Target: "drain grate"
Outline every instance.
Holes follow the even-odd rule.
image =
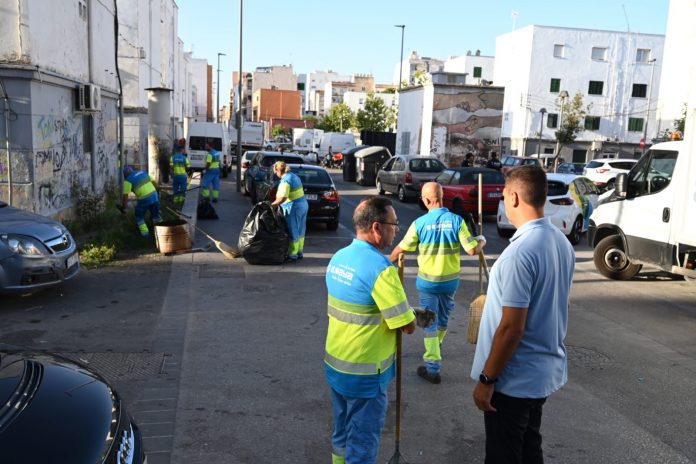
[[[589,369],[602,368],[613,363],[613,360],[607,355],[596,350],[590,348],[568,345],[566,346],[569,362],[578,367],[591,368]]]
[[[148,379],[157,377],[163,370],[164,361],[167,354],[163,353],[130,353],[98,352],[94,353],[86,352],[72,352],[70,353],[58,353],[62,356],[85,364],[100,374],[110,382],[122,380]]]

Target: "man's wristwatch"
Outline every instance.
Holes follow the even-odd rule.
[[[490,379],[487,375],[482,372],[479,376],[479,382],[485,385],[491,385],[497,382],[497,378]]]

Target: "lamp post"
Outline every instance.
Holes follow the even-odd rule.
[[[398,88],[400,92],[402,85],[402,81],[403,59],[403,51],[404,35],[405,25],[396,25],[393,27],[401,28],[401,48],[399,66],[399,79]]]
[[[546,112],[547,112],[546,108],[542,108],[539,110],[541,115],[540,122],[540,128],[538,141],[537,148],[537,154],[539,158],[540,159],[541,159],[540,155],[541,145],[543,126],[543,117]]]
[[[226,56],[226,54],[224,53],[217,53],[217,85],[216,108],[216,115],[215,122],[219,123],[220,121],[220,116],[219,111],[220,109],[219,104],[220,82],[220,56]]]
[[[241,193],[241,160],[242,156],[241,143],[242,109],[242,80],[243,76],[242,69],[242,37],[243,15],[243,0],[240,0],[239,21],[239,67],[238,74],[237,115],[235,119],[235,126],[237,130],[236,157],[236,191]]]
[[[559,98],[561,101],[561,112],[559,120],[559,125],[558,123],[559,130],[563,130],[563,122],[564,110],[566,101],[569,96],[568,92],[566,90],[562,90],[559,94]],[[555,150],[554,169],[555,173],[558,165],[558,160],[560,156],[560,141],[557,136],[556,148]]]
[[[645,151],[645,146],[648,144],[647,139],[647,131],[650,114],[651,99],[652,93],[654,72],[655,66],[656,58],[653,58],[647,62],[652,64],[650,81],[649,86],[649,92],[647,106],[646,114],[646,118],[643,130],[643,145],[642,150],[644,154]]]

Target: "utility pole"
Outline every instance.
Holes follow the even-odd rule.
[[[649,92],[647,106],[646,114],[646,118],[643,130],[643,145],[642,150],[644,154],[645,151],[645,147],[648,143],[647,136],[647,131],[650,114],[651,101],[653,85],[653,81],[654,73],[656,58],[653,58],[647,62],[652,64],[650,81],[649,86]]]
[[[401,28],[401,48],[399,66],[399,79],[398,88],[400,92],[402,85],[402,81],[403,59],[403,53],[404,35],[405,25],[396,25],[393,27]]]
[[[220,112],[219,114],[220,108],[219,104],[220,84],[220,56],[226,56],[226,53],[217,53],[217,85],[216,108],[216,113],[215,122],[220,123]]]
[[[236,191],[241,192],[241,167],[242,151],[241,147],[242,115],[242,81],[243,77],[242,68],[242,37],[243,15],[243,0],[240,0],[239,21],[239,62],[238,85],[238,96],[237,94],[238,106],[237,116],[235,119],[235,124],[237,131],[236,160],[237,158],[236,169]]]
[[[538,141],[537,148],[537,154],[539,159],[541,160],[540,152],[541,148],[541,144],[543,127],[543,117],[546,112],[547,112],[546,108],[541,108],[540,111],[541,116],[540,121],[540,128]]]
[[[562,130],[564,111],[566,100],[569,96],[568,91],[564,90],[559,93],[559,97],[561,100],[561,111],[558,128]],[[558,165],[558,161],[560,154],[560,140],[557,138],[555,153],[554,166],[554,173]]]

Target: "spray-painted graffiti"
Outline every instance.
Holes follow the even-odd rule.
[[[69,196],[66,192],[61,192],[54,183],[47,183],[39,185],[38,193],[40,206],[44,209],[54,210],[58,210],[65,206],[69,200]]]

